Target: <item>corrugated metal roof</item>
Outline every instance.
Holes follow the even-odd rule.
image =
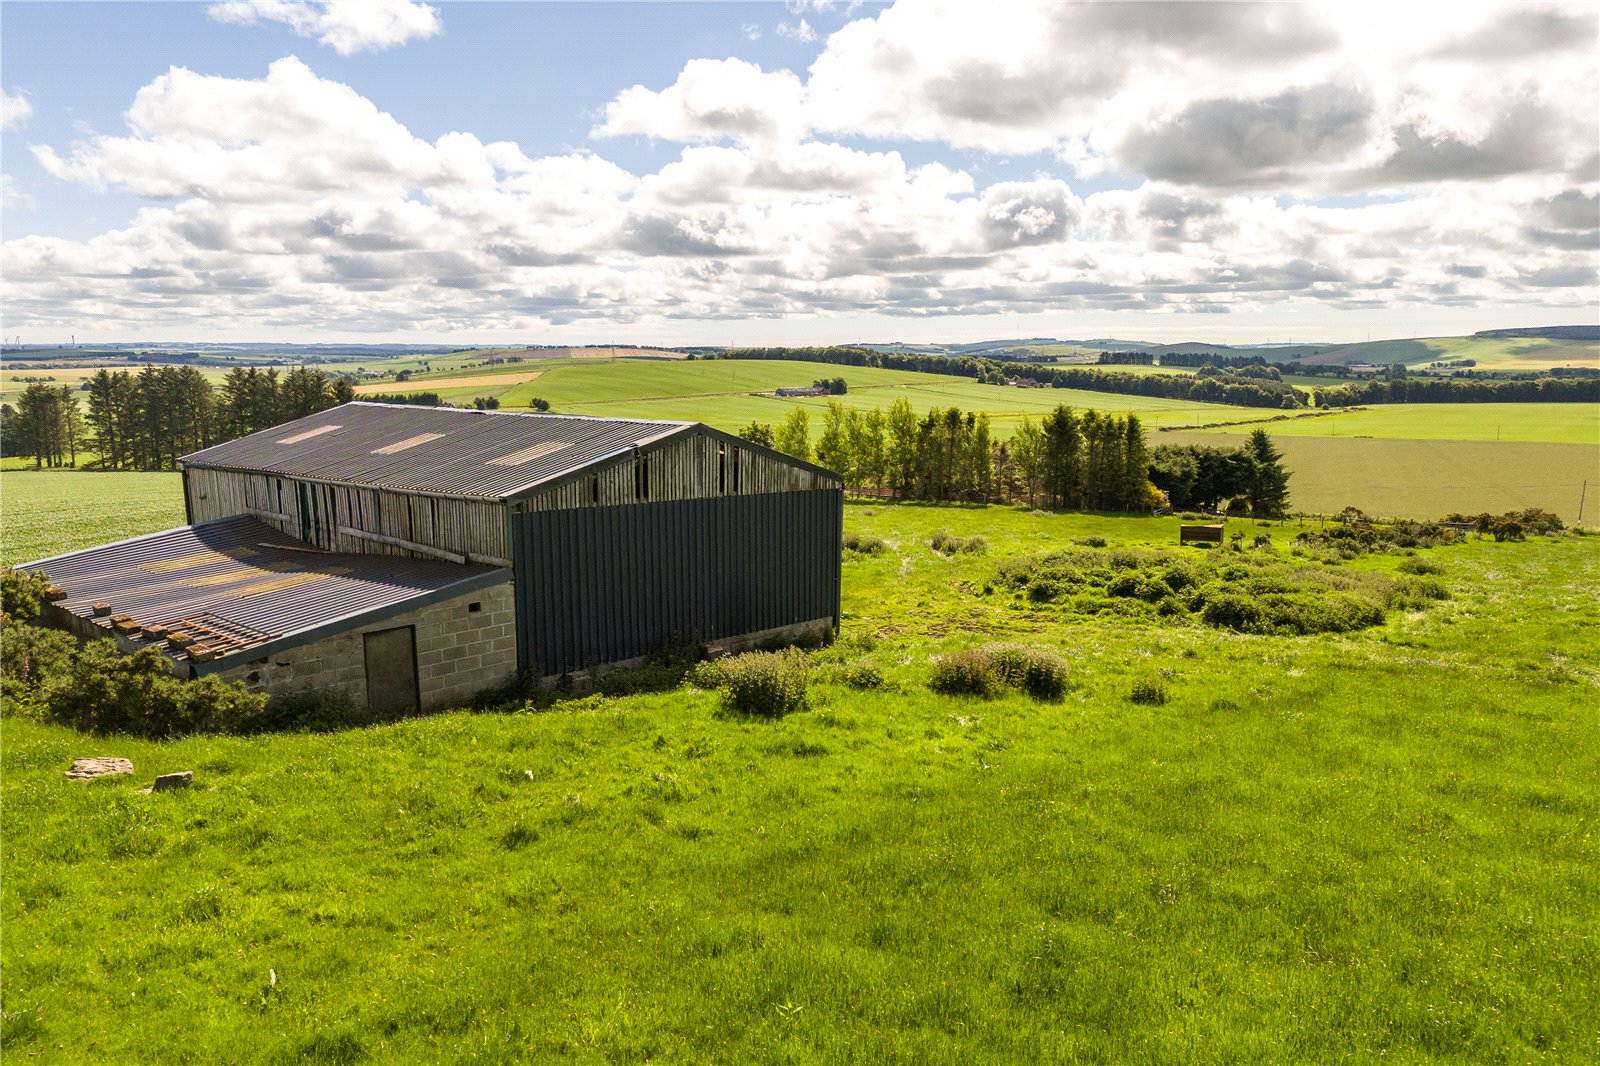
[[[185,465],[247,470],[400,491],[504,499],[639,446],[692,429],[696,423],[529,414],[354,402],[185,456]]]
[[[253,518],[241,516],[201,525],[184,527],[26,564],[22,569],[45,572],[67,595],[56,604],[73,614],[110,630],[112,616],[129,616],[139,627],[159,627],[191,633],[214,657],[208,669],[262,656],[267,652],[510,579],[509,569],[383,555],[309,552],[296,541]],[[93,605],[99,601],[110,605],[109,616],[94,618]]]

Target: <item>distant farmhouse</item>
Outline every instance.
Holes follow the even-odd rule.
[[[188,526],[28,564],[59,586],[48,619],[85,636],[114,635],[125,650],[158,645],[181,676],[220,675],[272,693],[331,687],[385,715],[446,707],[521,670],[547,679],[640,658],[670,640],[688,637],[729,647],[790,640],[835,629],[839,612],[842,483],[837,474],[700,424],[352,403],[186,456],[182,461]]]
[[[821,386],[810,386],[806,387],[781,387],[776,389],[775,396],[782,398],[787,397],[811,397],[827,395],[830,390]]]

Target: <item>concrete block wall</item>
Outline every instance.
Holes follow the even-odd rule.
[[[509,581],[287,650],[219,672],[220,678],[243,681],[250,690],[285,694],[309,689],[334,688],[343,691],[358,708],[366,705],[364,634],[414,625],[420,705],[424,713],[463,704],[478,691],[503,681],[516,672],[517,662],[513,585]]]

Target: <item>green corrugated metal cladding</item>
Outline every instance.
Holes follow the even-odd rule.
[[[645,655],[675,637],[688,634],[709,641],[824,618],[839,619],[842,490],[817,490],[512,514],[520,668],[548,676]]]

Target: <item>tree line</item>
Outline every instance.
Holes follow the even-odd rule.
[[[908,401],[898,397],[887,410],[861,411],[831,400],[823,412],[822,432],[813,448],[809,411],[797,406],[779,427],[751,422],[739,435],[840,473],[850,491],[917,500],[952,502],[1005,502],[1083,510],[1136,511],[1163,506],[1165,482],[1179,487],[1183,507],[1222,489],[1228,498],[1247,498],[1259,515],[1280,515],[1287,506],[1288,473],[1264,432],[1234,454],[1204,448],[1207,477],[1195,492],[1198,471],[1187,480],[1167,476],[1169,466],[1185,471],[1184,460],[1169,458],[1170,448],[1150,450],[1139,418],[1060,406],[1037,422],[1025,415],[1010,441],[995,441],[987,413],[935,408],[919,418]],[[1212,452],[1230,457],[1213,464]]]
[[[1290,409],[1305,406],[1305,400],[1293,387],[1278,380],[1248,377],[1225,369],[1213,375],[1167,374],[1140,375],[1081,367],[1029,364],[1028,377],[1056,388],[1212,402],[1241,406]],[[1009,371],[1004,365],[983,358],[942,356],[912,353],[885,353],[854,347],[821,348],[738,348],[726,350],[721,359],[795,360],[959,376],[980,380],[1004,380]]]
[[[355,396],[350,381],[300,366],[280,377],[276,369],[234,368],[217,388],[197,369],[190,366],[151,366],[137,372],[101,369],[83,386],[84,404],[71,387],[28,386],[14,411],[5,411],[0,433],[8,454],[30,456],[41,466],[76,465],[79,451],[98,452],[98,465],[105,469],[172,469],[181,455],[347,402]]]
[[[1600,402],[1600,378],[1553,376],[1534,378],[1501,379],[1422,376],[1373,377],[1372,378],[1314,390],[1317,407],[1341,407],[1393,403]]]

